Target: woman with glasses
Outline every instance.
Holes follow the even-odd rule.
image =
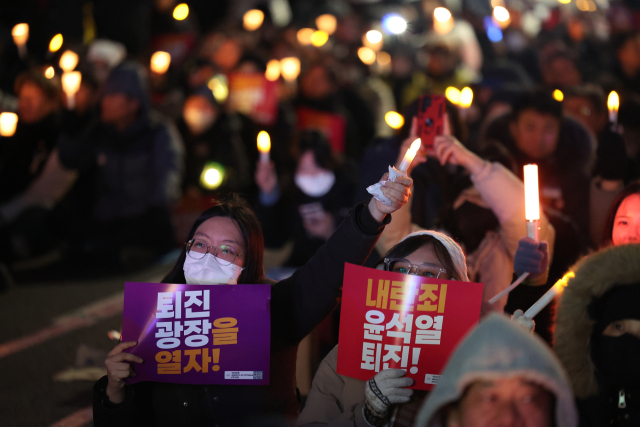
[[[270,418],[277,426],[293,420],[299,413],[295,376],[297,347],[300,341],[334,309],[340,296],[345,263],[362,264],[367,259],[384,227],[391,219],[389,215],[407,202],[412,182],[410,178],[400,178],[385,184],[383,192],[392,202],[391,207],[373,199],[367,204],[363,202],[351,210],[332,236],[303,267],[299,268],[290,278],[275,283],[265,278],[263,268],[263,233],[256,216],[244,200],[235,195],[206,211],[196,220],[175,266],[163,281],[167,283],[206,284],[272,284],[271,301],[271,336],[270,381],[267,386],[195,385],[142,382],[126,387],[124,379],[135,374],[135,364],[144,363],[143,359],[123,351],[136,345],[134,341],[121,343],[110,352],[106,360],[107,374],[94,385],[94,426],[215,426],[261,425]]]
[[[366,382],[337,374],[337,365],[338,345],[323,360],[316,374],[303,411],[295,425],[300,426],[323,425],[377,427],[388,423],[393,414],[395,420],[402,419],[407,422],[401,425],[414,425],[411,421],[419,409],[426,392],[412,390],[405,388],[414,384],[412,379],[404,377],[405,371],[401,369],[391,369],[383,370]],[[464,254],[460,246],[451,238],[436,231],[425,230],[408,235],[390,250],[377,264],[376,268],[405,274],[468,282],[467,268]]]

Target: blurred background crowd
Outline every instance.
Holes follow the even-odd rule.
[[[640,176],[640,26],[640,4],[632,0],[426,0],[418,1],[316,0],[220,1],[130,0],[29,0],[0,4],[0,290],[35,277],[63,279],[138,269],[176,255],[197,215],[230,192],[241,193],[250,201],[262,224],[266,247],[281,255],[267,266],[270,278],[281,279],[305,263],[328,238],[351,206],[370,197],[365,190],[404,155],[421,94],[446,94],[450,132],[468,150],[522,178],[525,163],[538,163],[540,170],[540,194],[545,216],[555,231],[547,286],[513,291],[543,294],[581,255],[608,243],[606,214],[617,193]],[[414,193],[407,225],[443,230],[462,244],[467,256],[471,280],[486,283],[495,280],[486,261],[497,259],[495,243],[506,226],[505,205],[524,203],[486,196],[503,190],[501,180],[483,189],[465,168],[428,159],[413,167]],[[323,331],[325,350],[335,345],[337,321]],[[395,242],[389,243],[370,258],[370,266]],[[513,257],[514,245],[503,250]]]

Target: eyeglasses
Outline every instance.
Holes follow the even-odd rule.
[[[400,273],[433,278],[441,278],[447,280],[450,278],[446,269],[431,263],[413,264],[404,259],[396,258],[385,258],[383,261],[386,271],[396,272]]]
[[[211,253],[221,265],[228,265],[233,263],[238,256],[242,256],[232,246],[226,245],[222,245],[215,247],[211,246],[207,246],[205,242],[195,239],[187,241],[186,251],[188,256],[197,260],[204,258],[207,253]]]

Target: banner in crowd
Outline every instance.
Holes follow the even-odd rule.
[[[277,121],[278,107],[278,103],[277,82],[267,80],[264,74],[256,74],[234,73],[229,76],[229,101],[231,109],[244,114],[250,117],[260,124],[265,125],[272,125]]]
[[[271,285],[193,285],[126,282],[125,288],[122,341],[137,341],[138,345],[125,351],[138,355],[145,361],[141,364],[133,363],[137,375],[126,381],[131,384],[142,381],[194,384],[269,385],[270,341],[270,307]]]
[[[316,110],[306,107],[298,107],[296,112],[298,121],[297,126],[299,130],[317,130],[325,135],[334,151],[338,153],[345,153],[346,122],[343,116],[339,114]]]
[[[479,320],[484,285],[479,283],[461,282],[390,272],[346,264],[344,278],[339,339],[337,372],[343,375],[367,381],[383,369],[406,369],[408,377],[414,378],[415,383],[411,388],[429,390],[435,386],[450,355],[460,340]]]

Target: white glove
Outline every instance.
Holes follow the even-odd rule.
[[[382,426],[390,414],[390,406],[408,402],[414,390],[403,388],[413,385],[414,382],[412,378],[404,377],[406,371],[402,369],[388,369],[380,372],[368,381],[365,386],[365,400],[363,408],[363,415],[368,424],[374,427]]]
[[[510,320],[515,323],[527,331],[533,333],[535,328],[535,322],[529,318],[524,316],[524,312],[519,309],[514,312]]]

